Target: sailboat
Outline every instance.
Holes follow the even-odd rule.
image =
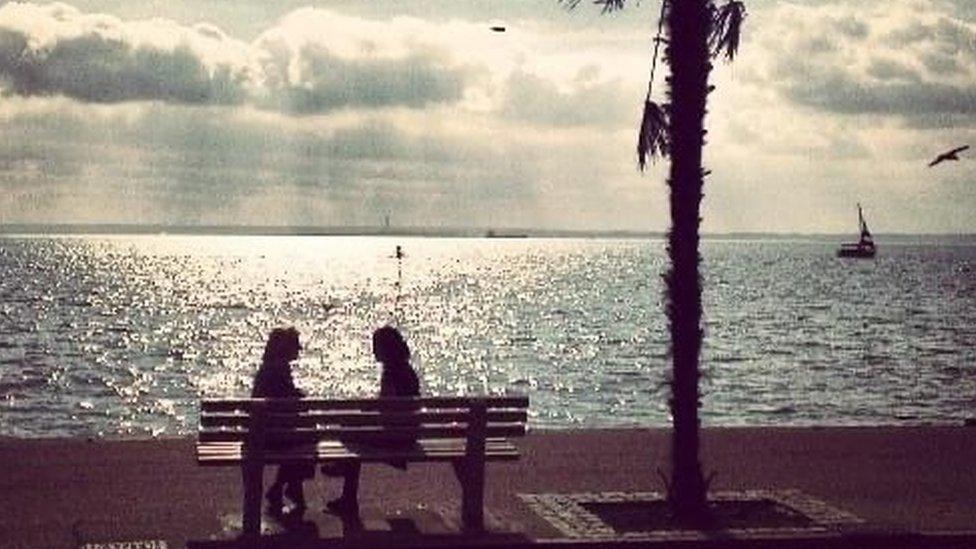
[[[860,238],[858,242],[854,243],[843,243],[837,253],[837,257],[869,258],[873,258],[876,253],[876,247],[871,234],[864,219],[860,204],[858,202],[858,212],[860,231]]]

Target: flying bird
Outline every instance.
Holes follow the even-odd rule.
[[[956,148],[947,152],[940,154],[933,160],[927,166],[932,167],[944,161],[950,160],[957,161],[959,160],[958,153],[966,150],[970,148],[969,145],[964,145]]]
[[[493,32],[500,33],[506,33],[507,27],[504,21],[499,19],[492,19],[488,21],[489,30]]]

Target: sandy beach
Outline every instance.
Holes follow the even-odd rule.
[[[0,546],[13,547],[97,547],[109,542],[165,543],[168,548],[202,541],[232,539],[239,526],[241,503],[240,475],[234,468],[204,468],[196,465],[190,437],[154,440],[0,439]],[[712,490],[796,490],[859,518],[862,531],[960,533],[976,530],[976,478],[971,468],[976,461],[976,432],[971,427],[915,427],[781,428],[711,428],[703,432],[703,464],[706,472],[716,472]],[[530,509],[518,494],[565,494],[585,492],[662,491],[656,468],[666,466],[668,439],[667,430],[622,429],[534,432],[519,442],[523,457],[518,462],[489,465],[486,508],[491,531],[512,533],[532,541],[556,540],[567,536]],[[379,537],[456,535],[459,489],[450,467],[440,464],[412,466],[404,473],[378,465],[364,469],[361,497],[363,529]],[[306,484],[311,508],[305,516],[316,540],[343,539],[343,524],[321,509],[340,488],[319,478]]]

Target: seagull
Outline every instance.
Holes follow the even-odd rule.
[[[965,145],[947,152],[940,154],[933,160],[927,166],[932,167],[944,161],[950,160],[959,161],[958,153],[969,149],[969,145]]]

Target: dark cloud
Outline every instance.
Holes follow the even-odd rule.
[[[338,57],[325,48],[310,44],[302,48],[293,60],[290,56],[279,57],[264,65],[269,84],[270,97],[282,111],[303,114],[324,112],[345,107],[377,107],[400,106],[419,108],[436,103],[453,103],[461,99],[466,88],[476,71],[463,67],[451,67],[433,55],[413,54],[401,59],[369,59],[349,60]],[[288,77],[289,68],[295,64],[302,67],[302,75],[295,81]]]
[[[968,119],[976,124],[976,88],[972,84],[976,75],[976,25],[944,14],[923,10],[911,2],[894,2],[882,8],[875,8],[865,15],[863,8],[853,8],[842,4],[812,7],[792,6],[776,11],[768,22],[769,30],[760,30],[769,63],[756,71],[759,86],[776,90],[791,101],[825,111],[846,114],[878,114],[898,116],[908,119],[938,115],[943,120]]]
[[[922,56],[921,60],[926,69],[937,75],[943,76],[948,76],[962,72],[963,68],[960,62],[954,57],[933,53],[927,53]]]
[[[869,26],[856,17],[834,20],[834,28],[843,36],[847,38],[862,39],[867,37],[869,32]]]
[[[491,70],[509,71],[503,55],[494,57],[487,46],[500,44],[478,25],[462,22],[434,23],[406,17],[385,21],[356,18],[321,9],[304,8],[291,12],[249,43],[233,39],[211,24],[188,26],[161,19],[125,21],[110,15],[85,13],[65,4],[12,3],[0,7],[0,94],[24,96],[65,96],[82,102],[112,104],[133,101],[157,101],[194,106],[243,105],[300,116],[322,114],[342,110],[376,110],[401,107],[419,110],[432,106],[455,106],[471,96],[482,105],[494,105],[500,115],[509,119],[549,126],[585,126],[616,127],[632,124],[641,90],[624,90],[620,80],[606,81],[595,64],[585,67],[563,88],[529,68],[513,73],[503,82],[492,78]],[[484,51],[464,51],[466,47]]]
[[[10,92],[20,95],[63,95],[84,101],[109,103],[133,100],[158,100],[192,104],[238,103],[243,99],[245,75],[226,67],[219,67],[211,73],[186,46],[170,51],[138,46],[94,34],[59,41],[48,50],[34,51],[28,47],[28,37],[10,30],[0,29],[0,76],[7,84]]]
[[[867,74],[872,77],[881,81],[900,80],[914,82],[919,82],[919,76],[917,72],[910,67],[901,62],[885,58],[872,58],[867,68]]]
[[[191,104],[220,104],[241,102],[250,76],[245,59],[226,55],[240,47],[213,26],[182,27],[162,19],[128,24],[111,16],[84,14],[65,4],[42,5],[11,3],[0,8],[0,82],[7,93],[25,96],[61,95],[88,102],[111,103],[135,100],[155,100]]]
[[[932,39],[934,35],[934,29],[926,25],[919,21],[910,21],[899,27],[888,32],[884,37],[885,41],[895,47],[911,45],[917,43],[927,41]]]
[[[458,102],[479,71],[452,61],[447,53],[405,42],[395,56],[363,50],[352,57],[336,55],[319,35],[308,35],[301,17],[291,15],[252,44],[231,39],[213,25],[182,26],[166,20],[123,21],[113,17],[84,13],[64,4],[41,5],[16,3],[0,7],[0,91],[23,96],[67,96],[84,102],[113,103],[137,100],[156,100],[180,104],[209,105],[251,103],[296,114],[322,113],[345,107],[377,108],[395,106],[422,108],[430,104]],[[305,9],[301,12],[330,22],[328,12]],[[279,37],[284,44],[275,43],[273,37]]]
[[[283,115],[262,113],[255,116],[217,107],[192,107],[158,104],[140,107],[136,116],[103,107],[107,117],[96,120],[91,116],[92,107],[63,101],[46,112],[12,117],[0,126],[0,186],[11,193],[0,201],[0,212],[9,222],[106,220],[113,222],[160,223],[228,223],[330,225],[374,225],[382,222],[382,212],[393,212],[394,221],[406,224],[491,225],[492,218],[517,224],[519,216],[529,221],[538,201],[539,181],[533,171],[537,158],[548,153],[543,144],[491,143],[486,135],[467,134],[463,141],[427,132],[417,135],[402,129],[397,121],[369,118],[332,128],[322,128],[302,120],[280,127]],[[27,144],[19,143],[16,137],[30,131],[37,137]]]
[[[861,113],[902,115],[911,117],[938,114],[964,114],[976,117],[976,88],[932,82],[872,82],[853,79],[842,73],[817,74],[817,80],[813,82],[793,83],[784,89],[790,98],[800,103],[835,112],[853,114]]]

